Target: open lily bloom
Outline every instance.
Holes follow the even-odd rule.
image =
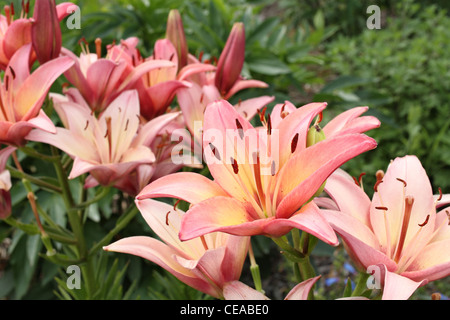
[[[325,190],[334,201],[334,205],[320,199],[316,202],[328,210],[323,210],[325,216],[336,231],[342,238],[350,255],[357,266],[363,270],[380,265],[384,266],[386,274],[384,284],[385,294],[390,298],[390,291],[398,287],[409,288],[409,292],[402,292],[403,298],[411,295],[417,287],[431,281],[443,278],[450,274],[450,256],[448,248],[450,244],[449,211],[444,209],[436,212],[436,205],[444,206],[450,202],[437,201],[445,199],[441,196],[433,196],[432,187],[425,171],[417,157],[407,156],[402,158],[397,158],[389,164],[386,174],[380,175],[371,201],[365,193],[346,172],[339,170],[328,179]],[[408,287],[400,283],[409,282]]]
[[[161,241],[151,237],[139,236],[121,239],[105,247],[104,250],[131,254],[150,260],[168,271],[184,283],[202,292],[217,298],[222,298],[225,284],[239,279],[241,274],[243,265],[248,251],[250,238],[246,237],[238,237],[220,233],[211,234],[184,242],[178,240],[178,233],[184,212],[165,203],[149,200],[136,201],[139,210],[150,227],[159,237]]]
[[[78,57],[70,51],[64,48],[61,49],[61,53],[66,56],[72,58],[75,63],[73,67],[68,70],[65,75],[69,82],[76,88],[92,110],[98,113],[104,111],[109,104],[123,92],[129,90],[136,89],[136,85],[140,80],[143,75],[152,70],[162,68],[170,68],[176,66],[172,62],[164,60],[151,60],[134,66],[129,63],[126,53],[122,54],[112,54],[110,51],[105,58],[102,58],[101,51],[101,43],[97,42],[97,53],[90,53],[86,47],[83,53]]]
[[[55,106],[66,128],[56,128],[56,134],[35,130],[28,135],[27,139],[52,145],[62,150],[75,159],[69,178],[71,179],[88,172],[102,185],[111,185],[123,176],[127,174],[140,164],[148,164],[155,161],[155,156],[152,151],[147,145],[147,139],[157,132],[155,122],[168,120],[163,118],[157,119],[152,123],[148,123],[144,126],[140,126],[139,111],[139,100],[136,90],[132,90],[124,92],[110,104],[106,110],[97,118],[87,106],[78,104],[68,101],[56,103]],[[169,115],[173,120],[178,114]]]
[[[7,69],[4,73],[3,80],[0,86],[0,142],[6,144],[17,146],[21,146],[25,144],[25,137],[33,128],[37,128],[51,132],[55,131],[54,125],[41,109],[43,103],[51,86],[60,75],[73,65],[73,61],[65,57],[57,58],[42,65],[30,74],[29,59],[32,47],[30,43],[20,48],[14,55],[9,62]]]
[[[173,197],[189,201],[184,197],[194,189],[205,195],[205,200],[192,206],[183,218],[180,233],[181,240],[188,240],[212,232],[224,232],[242,236],[263,235],[278,237],[285,235],[293,228],[303,229],[327,243],[336,245],[338,241],[335,233],[323,217],[318,207],[310,200],[320,188],[329,175],[345,162],[361,153],[376,148],[376,142],[365,134],[356,133],[337,135],[308,147],[306,141],[312,120],[325,109],[326,103],[315,103],[300,108],[282,118],[277,127],[273,127],[269,116],[265,128],[255,128],[226,101],[222,100],[213,103],[208,106],[205,113],[203,136],[203,146],[206,163],[214,180],[205,183],[204,177],[182,173],[162,177],[148,186],[138,195],[138,199],[162,197]],[[370,124],[366,129],[372,128]]]

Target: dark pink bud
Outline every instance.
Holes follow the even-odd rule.
[[[220,57],[218,62],[215,80],[215,84],[219,91],[224,97],[228,91],[229,91],[240,77],[245,57],[245,29],[243,23],[239,22],[240,23],[235,23]]]
[[[188,48],[186,39],[182,20],[178,10],[172,9],[169,13],[167,24],[166,34],[166,38],[173,44],[176,49],[178,57],[178,69],[180,69],[187,65],[188,57]]]
[[[34,8],[34,14],[33,16],[34,22],[31,29],[32,33],[32,43],[39,63],[42,64],[59,56],[62,44],[62,38],[60,26],[55,0],[36,0]]]

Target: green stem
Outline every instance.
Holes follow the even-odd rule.
[[[90,256],[96,253],[110,242],[112,238],[116,235],[129,224],[129,223],[136,215],[139,211],[136,206],[133,205],[119,218],[117,222],[115,227],[104,237],[94,246],[90,249],[88,255]]]
[[[56,148],[52,146],[51,148],[53,156],[59,160],[53,162],[62,190],[62,194],[71,227],[76,240],[76,245],[79,260],[86,262],[80,266],[85,280],[87,297],[88,299],[93,297],[95,283],[95,279],[92,264],[89,260],[88,250],[86,244],[84,236],[83,225],[81,217],[81,213],[77,209],[73,199],[66,173],[61,162],[61,159]]]
[[[59,187],[47,182],[40,179],[27,174],[16,169],[9,165],[8,166],[7,164],[6,169],[10,171],[12,177],[20,179],[25,179],[38,186],[49,191],[60,193],[62,192],[60,187],[59,189]]]
[[[256,290],[262,293],[264,293],[262,286],[261,276],[259,266],[256,262],[251,242],[250,241],[249,248],[250,268],[255,287]]]
[[[282,237],[278,238],[272,237],[271,239],[284,251],[291,255],[297,259],[301,259],[305,258],[305,255],[296,249],[291,246],[287,241],[288,240]]]

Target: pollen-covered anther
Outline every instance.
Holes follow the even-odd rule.
[[[211,143],[209,143],[209,147],[210,147],[213,154],[216,158],[216,159],[220,161],[221,159],[219,152],[218,152],[216,147]]]
[[[240,138],[243,139],[244,137],[244,132],[243,127],[239,120],[237,118],[236,120],[236,127],[237,127]]]
[[[175,212],[177,209],[178,204],[182,201],[180,200],[179,200],[173,205],[175,206],[173,207]]]
[[[384,206],[377,206],[379,207],[375,207],[375,209],[379,210],[388,211],[388,208]]]

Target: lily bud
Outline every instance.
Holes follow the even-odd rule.
[[[307,135],[307,147],[309,147],[318,143],[326,139],[324,132],[320,127],[318,124],[316,124],[310,128]],[[320,195],[323,191],[325,187],[326,183],[326,180],[317,191],[312,198],[312,199]]]
[[[224,96],[233,86],[240,77],[244,62],[245,56],[245,28],[243,23],[239,22],[234,24],[231,32],[224,48],[218,62],[215,80],[215,84],[222,96]]]
[[[0,190],[0,219],[4,219],[8,218],[11,214],[12,211],[11,206],[11,195],[9,191],[5,190],[1,189],[3,190]]]
[[[177,52],[178,58],[178,71],[182,68],[187,65],[188,57],[188,48],[186,39],[182,20],[180,14],[177,9],[172,9],[169,13],[167,24],[166,33],[166,37],[175,47]]]
[[[315,125],[309,129],[307,136],[307,147],[309,147],[317,143],[326,139],[324,132],[320,127],[319,125]]]
[[[35,4],[33,18],[35,19],[31,29],[33,47],[36,53],[37,58],[40,64],[42,64],[59,56],[62,44],[62,37],[55,0],[37,0]]]

